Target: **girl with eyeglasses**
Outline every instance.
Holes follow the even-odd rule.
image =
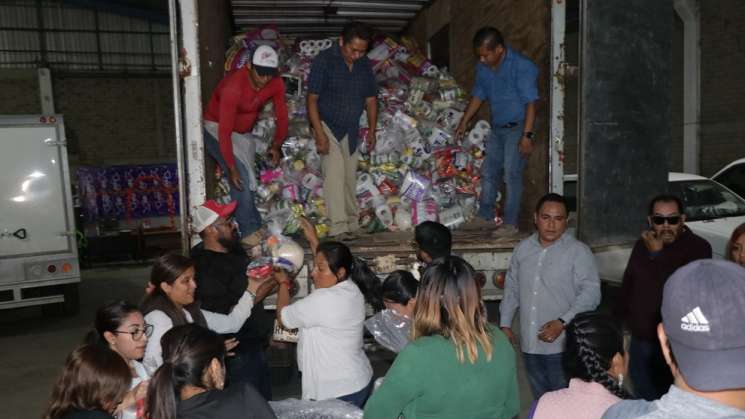
[[[129,390],[115,411],[119,419],[135,419],[137,415],[137,405],[143,406],[146,395],[149,376],[145,368],[138,360],[143,358],[148,339],[152,333],[153,327],[145,322],[144,318],[138,307],[124,301],[116,301],[107,304],[97,310],[94,328],[86,337],[86,343],[104,346],[112,350],[121,356],[130,368],[132,379]]]

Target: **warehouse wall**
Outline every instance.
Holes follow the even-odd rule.
[[[64,115],[70,155],[73,164],[88,165],[105,165],[151,163],[174,161],[175,156],[171,80],[168,75],[133,78],[121,75],[83,74],[53,74],[53,87],[56,112]],[[37,70],[3,70],[0,74],[0,114],[41,114]]]
[[[462,86],[469,92],[473,85],[476,57],[471,46],[474,33],[480,27],[490,25],[499,28],[508,44],[531,59],[538,65],[540,72],[538,83],[540,98],[537,109],[536,131],[538,140],[536,149],[530,159],[525,173],[521,225],[526,227],[532,223],[531,213],[535,202],[547,191],[548,179],[547,167],[549,59],[550,15],[549,2],[542,0],[474,0],[468,1],[436,0],[428,8],[421,12],[410,26],[408,33],[416,39],[423,48],[430,37],[446,24],[450,24],[451,71]],[[486,117],[486,104],[481,114]]]
[[[726,164],[737,158],[745,157],[745,30],[745,4],[739,0],[721,0],[717,1],[700,1],[701,35],[701,134],[700,166],[702,175],[708,176],[712,175]]]

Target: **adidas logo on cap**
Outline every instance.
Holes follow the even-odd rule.
[[[699,307],[697,307],[694,309],[685,316],[681,318],[681,329],[686,331],[693,332],[710,332],[710,327],[709,322]]]

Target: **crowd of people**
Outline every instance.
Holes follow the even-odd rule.
[[[417,225],[411,245],[422,266],[419,280],[409,271],[395,271],[382,281],[343,242],[318,240],[313,225],[304,220],[302,226],[313,255],[313,293],[291,302],[291,274],[278,268],[260,280],[246,276],[248,261],[231,217],[234,207],[205,202],[196,221],[202,241],[191,257],[169,254],[156,259],[140,306],[117,300],[101,306],[82,345],[71,353],[51,397],[44,419],[121,418],[273,418],[270,372],[264,356],[274,318],[262,308],[263,297],[277,293],[276,320],[287,329],[298,329],[297,359],[303,400],[340,400],[362,410],[368,418],[465,417],[514,418],[520,413],[517,354],[522,356],[533,397],[529,418],[745,418],[745,313],[745,224],[735,229],[727,247],[729,261],[711,259],[711,246],[686,228],[683,204],[674,196],[660,195],[649,202],[649,226],[634,248],[626,270],[620,295],[611,314],[597,312],[601,288],[590,249],[566,232],[568,211],[563,196],[549,193],[538,202],[533,216],[537,231],[517,244],[507,272],[499,324],[489,324],[476,272],[464,259],[452,254],[450,230],[433,221]],[[378,313],[393,313],[406,324],[394,361],[378,388],[363,343],[366,326],[371,331],[367,307]],[[515,313],[520,317],[519,334],[511,329]],[[624,327],[631,333],[630,346],[624,343]]]
[[[224,206],[209,200],[198,208],[191,223],[201,241],[188,257],[169,253],[155,260],[141,305],[115,300],[101,307],[85,343],[71,353],[53,390],[44,419],[126,419],[274,418],[270,371],[265,354],[275,325],[298,330],[297,359],[303,400],[319,401],[337,399],[373,418],[513,418],[519,414],[518,355],[522,358],[534,400],[527,415],[531,418],[745,418],[745,224],[735,230],[726,250],[729,261],[713,261],[711,246],[686,227],[684,205],[676,196],[660,195],[650,201],[647,229],[634,246],[612,314],[600,314],[601,286],[594,258],[588,246],[567,233],[568,213],[566,199],[551,193],[538,200],[534,213],[535,232],[516,246],[507,271],[498,324],[489,324],[481,293],[482,281],[469,263],[451,252],[452,238],[447,227],[429,220],[416,226],[411,246],[422,267],[419,272],[395,271],[383,281],[344,243],[357,232],[355,181],[358,122],[364,109],[369,123],[368,146],[374,147],[376,112],[374,79],[365,55],[371,34],[363,26],[349,25],[337,45],[316,57],[309,84],[308,109],[318,151],[323,157],[324,186],[331,224],[331,240],[320,242],[312,225],[303,219],[301,226],[313,256],[311,277],[315,289],[306,297],[291,301],[292,274],[278,268],[258,280],[245,274],[251,259],[242,248],[255,246],[261,221],[253,201],[250,140],[241,136],[253,126],[262,103],[273,99],[279,125],[268,157],[276,162],[288,127],[283,85],[276,76],[278,56],[270,47],[259,47],[246,67],[228,75],[214,92],[204,116],[206,148],[229,176],[233,202]],[[507,191],[504,225],[495,234],[502,237],[516,233],[523,167],[533,148],[537,70],[534,64],[505,44],[498,30],[487,27],[477,32],[473,44],[480,58],[472,99],[456,132],[459,136],[484,100],[492,107],[492,136],[488,143],[478,224],[493,231],[496,195],[504,172]],[[365,328],[397,355],[379,387],[364,348]],[[396,321],[396,336],[375,334],[386,321]],[[264,310],[263,298],[276,292],[276,315]],[[625,329],[631,334],[630,345],[625,345]]]

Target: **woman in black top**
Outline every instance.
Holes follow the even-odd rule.
[[[88,344],[75,349],[68,357],[62,374],[55,385],[46,411],[42,419],[110,419],[117,406],[122,400],[129,389],[131,378],[130,368],[119,354],[109,348],[102,345],[92,345]]]
[[[223,338],[216,333],[196,324],[187,324],[174,327],[164,334],[162,340],[163,363],[152,377],[148,391],[147,409],[150,419],[191,419],[208,417],[212,419],[254,418],[261,419],[277,419],[266,401],[249,383],[240,383],[224,389],[226,351]]]

